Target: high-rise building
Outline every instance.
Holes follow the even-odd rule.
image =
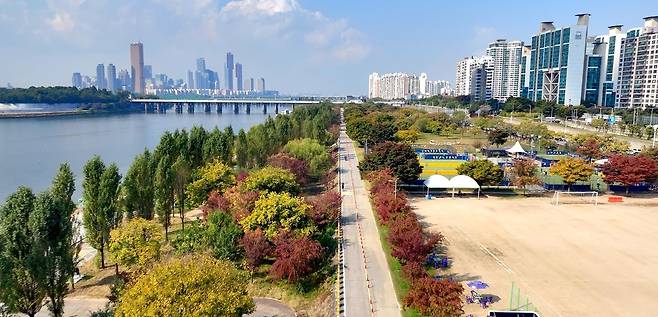
[[[132,43],[130,47],[131,71],[132,87],[134,93],[143,94],[145,90],[144,65],[143,45],[140,41],[136,43]]]
[[[256,87],[255,86],[255,82],[254,78],[250,78],[249,81],[249,86],[248,86],[250,91],[255,91]]]
[[[80,73],[79,72],[75,72],[72,76],[72,86],[77,88],[80,89],[82,88],[82,77]]]
[[[263,78],[259,78],[257,82],[257,91],[260,92],[264,92],[266,89],[265,83],[265,79]]]
[[[593,100],[593,96],[586,96],[586,100],[590,103],[605,107],[614,107],[616,93],[618,86],[617,82],[619,70],[618,66],[620,62],[622,40],[627,36],[622,31],[622,25],[613,25],[608,28],[608,34],[597,36],[594,40],[592,53],[601,57],[600,76],[599,81],[598,94],[596,100]]]
[[[523,42],[519,41],[511,41],[509,42],[504,39],[499,39],[489,45],[486,51],[487,55],[492,57],[493,62],[492,85],[492,98],[505,102],[508,97],[519,97],[520,77],[519,69],[521,62]]]
[[[626,33],[626,37],[621,39],[621,51],[617,82],[618,86],[615,106],[626,108],[640,108],[645,109],[649,107],[657,108],[658,102],[658,60],[658,16],[649,16],[644,19],[644,26],[640,28],[635,28],[630,30]]]
[[[532,52],[531,46],[527,45],[522,48],[521,62],[519,68],[519,95],[524,98],[528,98],[528,92],[530,73],[530,66],[531,50]]]
[[[107,65],[107,89],[111,91],[111,92],[115,92],[117,91],[116,82],[117,84],[116,73],[116,67],[112,64],[111,63]]]
[[[381,81],[378,73],[374,73],[370,74],[368,78],[368,98],[376,98],[380,97],[380,83]]]
[[[105,81],[105,66],[102,64],[98,64],[96,70],[96,88],[99,90],[107,89],[107,87]]]
[[[145,80],[149,79],[153,79],[154,78],[153,76],[152,65],[144,65],[144,78]]]
[[[190,70],[188,70],[187,75],[187,87],[188,89],[192,89],[196,88],[194,82],[194,73]]]
[[[224,79],[226,83],[226,89],[230,91],[234,91],[234,84],[233,86],[234,78],[234,57],[232,53],[231,52],[227,52],[226,56],[225,71],[225,75]]]
[[[130,75],[130,73],[125,69],[121,69],[118,73],[117,79],[118,83],[118,87],[122,90],[124,90],[131,91],[132,89],[131,84],[132,86],[132,81]]]
[[[204,72],[206,69],[205,59],[202,57],[196,59],[196,70],[202,72]]]
[[[239,91],[243,91],[243,73],[242,64],[240,63],[236,63],[235,66],[235,70],[237,89]]]
[[[368,78],[368,98],[380,98],[389,100],[398,99],[406,99],[418,97],[427,97],[442,94],[450,94],[450,84],[446,81],[435,81],[429,80],[427,74],[423,73],[419,76],[413,74],[399,73],[387,73],[380,76],[378,73],[371,73]]]
[[[493,72],[494,66],[493,57],[489,56],[483,56],[481,57],[468,57],[461,60],[457,63],[456,71],[455,90],[455,95],[460,96],[471,96],[473,101],[484,101],[492,98],[493,82]],[[473,87],[474,84],[479,86]]]
[[[552,22],[541,22],[539,32],[532,37],[528,93],[528,98],[534,101],[543,100],[567,105],[580,104],[583,99],[587,64],[596,64],[596,58],[589,61],[586,56],[589,18],[590,14],[577,14],[577,24],[557,29]]]

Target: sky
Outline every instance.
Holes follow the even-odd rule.
[[[625,29],[641,26],[643,16],[658,15],[658,1],[640,0],[611,1],[607,0],[553,0],[540,7],[533,1],[488,1],[482,0],[460,1],[416,0],[395,1],[381,0],[130,0],[0,0],[0,87],[9,84],[15,87],[70,85],[73,71],[95,76],[95,65],[112,63],[119,68],[129,68],[129,43],[139,41],[143,42],[145,63],[153,66],[153,74],[164,73],[171,77],[185,79],[187,70],[195,68],[195,58],[205,57],[207,67],[217,71],[222,79],[226,51],[234,52],[236,62],[243,63],[244,77],[265,78],[267,88],[291,94],[338,95],[367,95],[367,76],[373,72],[390,72],[427,73],[430,79],[455,81],[455,62],[464,57],[483,54],[487,44],[501,38],[528,42],[539,26],[540,21],[554,21],[557,27],[576,23],[576,13],[591,13],[589,35],[606,34],[608,25],[623,24]]]

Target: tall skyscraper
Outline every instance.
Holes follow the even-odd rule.
[[[202,57],[196,59],[196,70],[201,72],[205,72],[206,68],[205,59]]]
[[[649,16],[644,19],[644,26],[640,28],[635,28],[630,30],[626,33],[626,37],[621,39],[621,53],[618,71],[618,91],[615,107],[634,108],[638,107],[643,109],[650,108],[656,108],[658,104],[658,58],[658,16]]]
[[[122,90],[132,91],[132,80],[130,76],[130,73],[125,69],[120,69],[118,73],[118,80],[117,78],[118,83],[118,87]]]
[[[195,87],[194,78],[194,74],[192,71],[188,70],[187,75],[187,88],[189,89],[193,89],[197,87]]]
[[[521,63],[519,69],[519,95],[524,98],[528,98],[528,92],[530,73],[530,66],[531,50],[532,52],[531,46],[525,45],[522,50]]]
[[[114,65],[110,63],[107,67],[107,89],[113,92],[117,92],[116,82],[117,84],[116,73],[116,69]]]
[[[263,78],[259,78],[257,84],[257,91],[260,92],[264,92],[266,89],[265,83],[265,79]]]
[[[626,38],[626,34],[622,32],[622,25],[613,25],[608,28],[608,34],[597,36],[593,43],[593,51],[592,53],[602,57],[600,68],[599,89],[596,100],[593,100],[591,95],[588,101],[599,106],[610,107],[615,107],[615,98],[618,87],[619,66],[621,59],[622,39]]]
[[[242,64],[240,63],[236,63],[235,66],[236,79],[237,89],[239,91],[243,91],[243,73]]]
[[[248,86],[250,91],[255,91],[255,82],[254,78],[250,78],[249,80],[249,84]]]
[[[370,74],[368,78],[368,98],[379,98],[381,97],[380,90],[380,79],[379,74],[375,72],[375,73]]]
[[[107,87],[105,81],[105,66],[102,64],[98,64],[96,70],[96,88],[99,90],[107,89]]]
[[[131,71],[132,87],[133,91],[139,94],[143,94],[145,90],[144,67],[143,45],[140,41],[136,43],[132,43],[130,47]]]
[[[78,72],[76,72],[72,74],[72,86],[78,88],[78,89],[82,89],[82,77],[80,73]]]
[[[520,77],[519,69],[521,62],[523,42],[519,41],[511,41],[509,42],[504,39],[499,39],[489,45],[486,51],[487,55],[492,57],[493,62],[492,85],[492,98],[505,102],[508,97],[519,97]]]
[[[145,80],[149,79],[153,79],[153,76],[152,65],[144,65],[144,78]]]
[[[231,52],[227,52],[226,56],[225,73],[225,79],[224,79],[226,83],[225,86],[227,90],[232,91],[233,91],[234,87],[233,85],[234,77],[234,57],[232,53]]]
[[[209,78],[206,67],[205,59],[202,57],[196,59],[196,68],[194,80],[196,89],[206,89],[210,88],[209,85]]]
[[[493,78],[493,58],[490,56],[483,56],[481,57],[468,57],[461,60],[457,63],[456,71],[455,90],[455,95],[460,96],[470,95],[473,99],[477,99],[479,101],[487,100],[492,98]],[[474,83],[477,87],[473,87]]]
[[[528,98],[534,101],[544,100],[569,105],[580,104],[583,99],[585,79],[588,61],[586,57],[586,53],[588,32],[589,14],[577,14],[577,24],[562,28],[556,29],[552,22],[541,22],[539,32],[532,37],[528,94]]]

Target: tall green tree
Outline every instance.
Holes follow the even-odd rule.
[[[105,170],[105,166],[99,156],[95,156],[85,164],[83,171],[83,199],[84,203],[83,212],[83,223],[85,230],[87,242],[93,247],[98,250],[101,258],[101,267],[105,267],[105,250],[107,243],[107,238],[110,226],[103,210],[101,195],[102,189],[101,183],[103,174]]]
[[[146,148],[143,153],[137,156],[128,170],[126,174],[123,186],[125,197],[125,204],[129,217],[133,215],[149,220],[153,218],[154,200],[154,171],[152,159],[152,155]]]
[[[168,233],[175,202],[175,181],[176,175],[169,158],[163,157],[157,165],[155,177],[155,189],[156,211],[158,215],[158,220],[163,224],[165,231],[165,240],[168,241]]]
[[[16,192],[10,195],[0,210],[0,301],[5,304],[10,312],[20,312],[32,317],[41,309],[46,293],[39,281],[41,266],[39,252],[34,243],[34,237],[28,224],[34,207],[35,196],[28,187],[19,187]]]
[[[235,155],[236,163],[238,167],[244,168],[248,167],[249,154],[247,138],[245,131],[241,128],[235,140]]]
[[[99,200],[101,205],[103,215],[107,223],[108,229],[107,228],[108,235],[105,236],[106,242],[109,237],[109,231],[113,228],[119,225],[123,217],[118,207],[118,199],[120,188],[121,175],[116,164],[112,162],[104,171],[101,177],[101,187]]]
[[[173,172],[174,176],[173,188],[177,206],[178,206],[179,216],[181,220],[182,228],[183,230],[185,227],[184,216],[186,200],[186,189],[189,182],[189,177],[190,171],[189,166],[187,162],[183,156],[179,156],[174,163],[172,167]]]
[[[224,129],[224,131],[222,135],[224,148],[221,154],[221,158],[226,164],[233,165],[233,154],[235,141],[235,137],[233,129],[230,125]]]
[[[34,205],[34,210],[30,216],[28,225],[32,235],[37,256],[33,261],[39,264],[39,268],[36,272],[40,286],[45,292],[49,300],[47,306],[53,316],[58,317],[63,316],[64,298],[68,290],[68,281],[74,270],[74,250],[71,244],[73,235],[71,219],[71,212],[66,205],[61,203],[57,198],[49,192],[44,192],[37,196]]]
[[[202,127],[198,126],[194,126],[191,130],[189,135],[188,144],[188,149],[189,161],[190,165],[194,168],[199,167],[203,165],[203,149],[204,143],[207,138],[207,134],[206,130]]]
[[[75,205],[72,200],[72,196],[75,191],[75,177],[68,163],[64,163],[59,166],[58,172],[54,178],[51,188],[51,192],[52,194],[59,204],[62,204],[62,208],[69,211],[71,213],[75,210]]]
[[[374,171],[382,169],[389,168],[394,172],[395,176],[403,182],[412,182],[417,180],[423,169],[420,165],[417,157],[410,145],[392,142],[386,142],[376,145],[371,152],[367,154],[365,160],[359,164],[359,168],[364,171]]]

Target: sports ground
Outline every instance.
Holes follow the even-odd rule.
[[[495,295],[500,298],[491,308],[506,310],[511,305],[517,307],[530,303],[544,316],[649,316],[658,314],[658,198],[625,198],[623,203],[607,203],[605,196],[599,198],[599,205],[579,204],[551,205],[551,198],[437,198],[430,200],[420,198],[412,199],[411,203],[422,222],[432,231],[441,232],[446,239],[447,255],[451,260],[451,268],[439,273],[460,280],[479,279],[491,285],[479,293]],[[486,310],[474,304],[466,304],[465,313],[485,317]],[[511,295],[513,283],[521,292]]]

